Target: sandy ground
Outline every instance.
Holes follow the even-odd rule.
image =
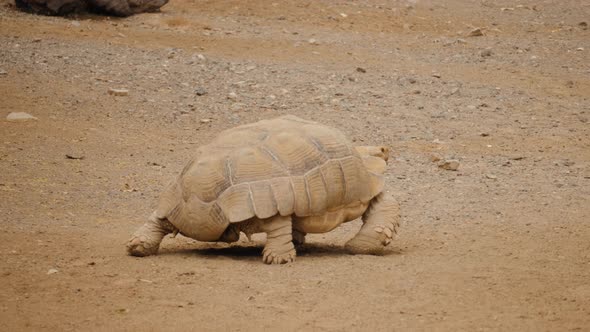
[[[18,13],[4,0],[0,10],[0,255],[0,330],[235,331],[267,330],[362,331],[479,331],[590,331],[590,3],[582,0],[562,1],[303,1],[173,0],[160,12],[121,19],[87,16],[68,18],[42,17]],[[387,188],[402,204],[402,228],[384,256],[350,256],[341,249],[344,242],[353,236],[361,221],[351,222],[330,233],[310,236],[295,263],[270,267],[261,263],[262,238],[231,245],[200,243],[184,237],[166,238],[157,257],[138,258],[127,256],[123,244],[152,211],[163,186],[175,177],[196,147],[207,142],[221,130],[237,125],[288,113],[341,128],[358,144],[387,144],[395,154],[387,172]],[[11,112],[28,112],[39,120],[16,123],[3,120]],[[442,170],[437,164],[452,158],[461,162],[458,171]],[[129,89],[129,96],[110,96],[109,88]],[[468,36],[477,27],[484,36]]]

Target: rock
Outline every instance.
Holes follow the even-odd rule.
[[[361,67],[357,67],[356,70],[357,72],[361,73],[365,73],[367,72],[366,69],[365,69]]]
[[[488,48],[488,49],[483,50],[480,52],[480,56],[483,57],[489,57],[493,55],[493,54],[492,50]]]
[[[59,272],[59,270],[54,268],[52,268],[48,270],[47,275],[49,275],[54,274]]]
[[[211,119],[205,118],[203,119],[201,119],[200,122],[203,123],[210,123],[211,121]]]
[[[490,134],[486,132],[482,132],[481,134],[480,132],[480,136],[484,137],[488,137]]]
[[[208,93],[208,91],[206,89],[202,88],[198,88],[195,90],[195,94],[198,96],[202,96]]]
[[[70,24],[75,27],[79,27],[80,26],[80,22],[79,21],[75,21],[75,20],[70,23]]]
[[[441,75],[438,73],[434,73],[433,72],[432,77],[437,78],[441,78]]]
[[[72,154],[67,154],[65,155],[67,159],[80,160],[81,160],[85,158],[85,156],[77,154],[71,153]]]
[[[457,171],[460,165],[459,161],[455,160],[446,160],[437,166],[440,168],[445,170],[456,171]]]
[[[484,35],[482,29],[480,28],[475,28],[469,32],[467,36],[470,37],[475,37],[482,36]]]
[[[578,47],[577,49],[576,47],[576,51],[584,51],[584,48],[582,47]]]
[[[238,95],[234,92],[230,92],[227,97],[229,99],[235,101],[238,99]]]
[[[23,112],[11,112],[6,118],[7,120],[13,122],[21,122],[33,120],[37,120],[37,118],[27,113]]]
[[[485,174],[486,178],[491,179],[495,179],[493,180],[497,179],[497,176],[496,176],[492,174],[486,174],[486,176]]]
[[[586,30],[588,27],[588,23],[584,21],[582,23],[581,21],[578,25],[581,29]]]
[[[567,161],[564,161],[563,165],[567,167],[569,167],[575,165],[575,162],[570,160],[565,160]]]
[[[109,88],[108,92],[110,95],[119,96],[128,96],[129,94],[129,90],[125,89],[123,89]]]
[[[319,43],[316,39],[312,38],[308,40],[308,43],[314,45],[319,45]]]
[[[7,75],[8,73],[8,72],[2,69],[0,69],[0,75]]]

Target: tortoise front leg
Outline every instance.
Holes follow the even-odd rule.
[[[351,254],[381,254],[383,250],[391,241],[399,226],[400,215],[399,212],[399,206],[396,200],[390,194],[381,193],[372,200],[367,210],[363,215],[363,225],[355,237],[347,242],[345,247]]]
[[[296,253],[293,243],[292,230],[292,220],[291,216],[282,216],[278,215],[270,219],[262,221],[261,230],[267,234],[266,244],[263,250],[263,262],[269,264],[281,264],[294,261]]]
[[[179,231],[166,219],[158,219],[154,213],[149,217],[148,221],[137,230],[127,244],[127,250],[130,255],[143,257],[144,256],[155,255],[164,236],[170,233]]]

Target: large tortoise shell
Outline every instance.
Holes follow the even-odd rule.
[[[186,235],[201,240],[214,240],[215,234],[224,229],[230,223],[244,221],[255,217],[263,219],[277,215],[303,217],[319,215],[356,203],[367,203],[383,189],[382,175],[370,172],[365,166],[362,158],[351,144],[339,130],[292,116],[278,118],[236,127],[222,132],[210,144],[200,147],[195,156],[187,165],[178,178],[162,196],[156,213],[159,218],[167,218]]]

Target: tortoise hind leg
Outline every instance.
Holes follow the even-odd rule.
[[[263,250],[263,262],[269,264],[281,264],[294,261],[296,254],[295,248],[293,244],[292,227],[292,220],[291,216],[282,216],[278,215],[270,219],[263,221],[260,229],[267,234],[266,244]]]
[[[160,219],[156,217],[155,213],[149,217],[148,221],[137,230],[127,244],[127,250],[130,255],[142,257],[156,254],[163,237],[170,233],[179,231],[166,219]]]
[[[399,226],[399,221],[400,217],[398,204],[394,198],[387,194],[381,193],[372,200],[367,210],[363,215],[363,225],[355,237],[347,242],[345,247],[351,254],[381,254],[383,250],[391,241]]]
[[[300,246],[304,244],[305,243],[305,239],[306,233],[293,229],[292,232],[293,242],[295,246]]]

